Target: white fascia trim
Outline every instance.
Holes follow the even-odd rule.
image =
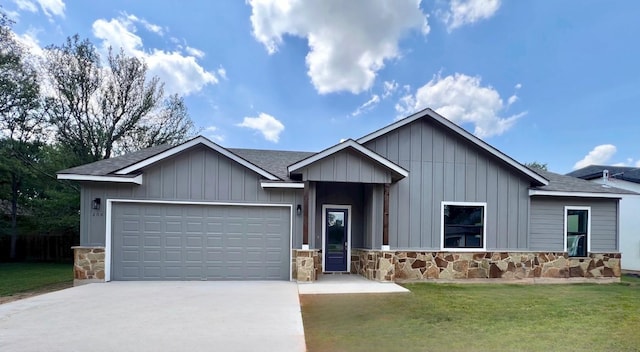
[[[486,247],[487,233],[486,235],[487,227],[487,202],[463,202],[445,201],[441,201],[441,212],[440,216],[441,228],[441,240],[440,249],[441,251],[456,252],[481,252],[486,251],[487,245]],[[481,206],[484,208],[483,215],[483,248],[445,248],[444,231],[445,226],[444,221],[444,209],[445,205],[472,206]]]
[[[72,174],[57,174],[57,179],[69,180],[84,181],[108,182],[123,183],[132,183],[140,185],[143,183],[142,174],[134,177],[107,176],[90,175]]]
[[[623,194],[609,193],[585,192],[574,192],[556,191],[534,190],[529,190],[529,196],[557,196],[570,197],[593,198],[606,198],[619,199],[623,197]]]
[[[113,203],[134,203],[157,204],[188,205],[209,205],[213,206],[217,205],[238,206],[265,207],[288,207],[290,215],[289,248],[289,280],[293,281],[292,273],[293,265],[291,255],[293,247],[293,229],[294,209],[293,204],[252,203],[215,202],[185,201],[144,200],[138,199],[106,199],[106,214],[105,218],[106,222],[105,231],[105,282],[111,281],[112,232],[112,209]]]
[[[205,145],[211,149],[216,151],[253,171],[270,180],[279,180],[279,178],[253,164],[202,136],[200,136],[167,150],[154,156],[115,172],[117,174],[124,175],[152,164],[176,154],[199,144]]]
[[[292,182],[267,182],[261,181],[261,183],[260,184],[262,188],[279,188],[298,189],[303,189],[304,187],[304,183]]]
[[[309,165],[330,155],[345,149],[351,147],[370,158],[390,169],[404,177],[409,175],[408,171],[401,167],[393,163],[387,159],[363,146],[357,142],[351,139],[345,141],[327,149],[308,158],[291,165],[287,168],[289,173]]]
[[[526,167],[487,143],[432,110],[428,108],[407,117],[379,130],[362,137],[357,140],[358,143],[363,144],[387,133],[421,118],[428,116],[447,127],[478,146],[485,150],[544,185],[548,185],[549,181]]]

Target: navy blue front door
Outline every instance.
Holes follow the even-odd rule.
[[[325,227],[325,267],[324,271],[330,272],[347,271],[348,227],[348,210],[344,209],[326,208],[324,218],[326,222]]]

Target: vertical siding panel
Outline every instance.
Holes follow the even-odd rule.
[[[161,166],[161,171],[163,175],[162,178],[162,188],[163,198],[168,199],[174,199],[176,196],[176,176],[175,163],[171,162]]]
[[[397,164],[399,163],[399,152],[398,133],[394,131],[395,132],[390,132],[387,138],[387,158]]]
[[[519,186],[517,177],[511,176],[508,179],[508,201],[507,214],[508,212],[507,221],[507,233],[505,236],[507,239],[507,248],[519,248],[518,226],[519,216],[519,200],[520,194],[518,191]]]
[[[464,197],[472,201],[478,201],[478,197],[476,187],[477,174],[478,176],[477,167],[477,156],[472,150],[468,150],[466,158],[465,169],[465,193]]]
[[[190,189],[188,180],[190,179],[190,162],[189,158],[178,158],[173,159],[175,160],[176,178],[177,183],[176,186],[176,197],[180,199],[188,199],[190,195]]]
[[[410,161],[421,161],[422,143],[422,134],[421,132],[423,124],[411,124],[410,133]]]
[[[210,152],[206,154],[205,161],[205,199],[212,200],[217,198],[218,190],[217,184],[218,180],[218,157],[217,153]]]
[[[487,174],[487,166],[486,159],[478,156],[476,164],[476,200],[481,201],[487,201],[487,193],[489,190]]]
[[[457,147],[455,140],[451,136],[445,135],[444,134],[443,143],[444,155],[443,159],[445,163],[454,163],[455,161],[456,146]]]
[[[509,194],[508,179],[509,175],[502,169],[498,167],[498,180],[497,178],[498,187],[497,218],[497,248],[501,249],[508,248],[508,223],[509,211],[508,207],[509,203]]]
[[[455,189],[456,185],[455,178],[455,164],[450,162],[445,162],[444,165],[443,186],[444,190],[444,200],[450,201],[455,200]]]
[[[334,158],[330,157],[326,157],[328,158],[323,159],[323,161],[320,165],[320,174],[321,179],[325,180],[332,179],[335,173],[334,171],[335,169],[335,162]]]
[[[455,175],[455,187],[454,191],[455,193],[454,197],[456,201],[472,201],[473,199],[466,196],[466,165],[462,163],[455,163],[454,169]]]
[[[433,161],[436,162],[443,162],[444,160],[444,136],[438,130],[432,129],[433,136],[432,137],[433,145],[432,143],[433,149]]]
[[[431,224],[433,221],[433,209],[435,206],[435,202],[433,198],[432,175],[433,173],[432,162],[423,162],[421,172],[421,183],[422,187],[421,192],[421,214],[420,218],[421,224],[420,230],[421,246],[426,248],[435,249],[437,245],[436,240],[431,234]]]
[[[497,248],[497,237],[499,230],[497,222],[498,212],[498,177],[496,168],[492,165],[486,165],[487,169],[486,178],[487,176],[486,191],[487,212],[486,216],[487,224],[487,249],[493,249]]]
[[[431,165],[433,165],[432,185],[433,193],[433,205],[431,219],[431,230],[432,242],[434,239],[437,247],[441,247],[441,224],[442,220],[441,215],[441,203],[444,199],[444,182],[443,178],[444,174],[444,167],[442,162],[436,162]]]
[[[147,196],[151,198],[162,198],[162,173],[158,170],[154,170],[148,174],[145,178],[145,182],[147,186]]]
[[[230,179],[231,186],[231,200],[244,200],[244,191],[245,173],[243,169],[236,165],[231,165],[231,181]]]
[[[353,157],[353,155],[344,150],[336,155],[335,156],[335,167],[334,174],[335,180],[344,182],[349,180],[349,168],[357,168],[358,159]]]
[[[410,130],[405,128],[406,129],[402,129],[398,132],[399,138],[399,148],[398,146],[399,154],[399,160],[398,164],[407,169],[409,169],[410,165],[409,161],[411,160],[411,135]]]
[[[434,135],[433,129],[429,127],[426,123],[421,123],[422,141],[422,161],[433,161],[433,142],[434,144],[433,137],[433,133]]]
[[[190,182],[190,199],[201,200],[204,194],[204,165],[205,153],[202,149],[190,153],[190,163],[191,167]]]
[[[415,170],[415,174],[410,179],[410,184],[408,198],[409,196],[409,217],[410,225],[408,234],[409,240],[409,246],[412,248],[421,248],[421,236],[422,200],[423,194],[421,186],[421,161],[411,161],[411,170]]]
[[[231,178],[230,161],[226,157],[218,156],[218,163],[218,196],[220,200],[229,200],[231,191]]]
[[[398,227],[398,247],[403,248],[409,248],[410,223],[410,209],[407,209],[410,203],[409,201],[411,196],[410,191],[410,180],[405,178],[398,183],[398,192],[399,202],[397,207]]]

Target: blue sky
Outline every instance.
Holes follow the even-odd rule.
[[[3,0],[2,7],[15,20],[14,31],[36,54],[49,44],[62,44],[67,36],[77,33],[100,47],[123,47],[127,53],[144,58],[152,73],[164,79],[167,91],[185,95],[190,114],[205,136],[226,147],[319,151],[347,138],[357,138],[428,106],[521,162],[548,162],[550,170],[562,173],[593,163],[640,166],[638,103],[640,99],[640,2],[633,0],[605,1],[583,0],[548,1],[462,0],[362,0],[340,1],[335,0],[163,1],[119,1]]]

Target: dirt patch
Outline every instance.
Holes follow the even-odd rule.
[[[73,287],[73,282],[65,282],[46,286],[35,290],[18,293],[8,296],[0,296],[0,304],[3,304],[35,296],[64,289],[68,288]]]

